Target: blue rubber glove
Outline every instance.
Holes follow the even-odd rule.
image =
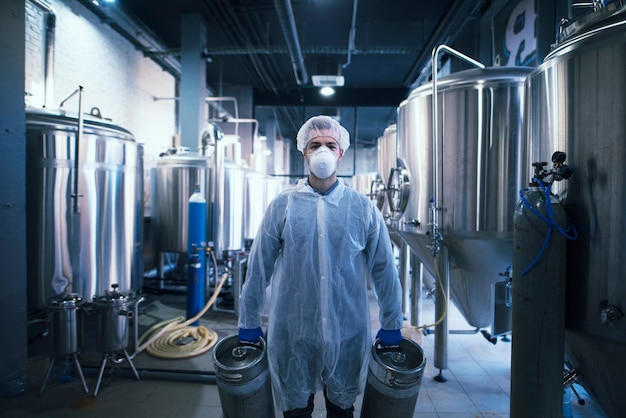
[[[257,328],[251,329],[239,328],[238,336],[241,343],[247,343],[258,344],[261,337],[263,337],[263,332],[260,326]]]
[[[377,334],[376,337],[380,342],[381,347],[385,348],[392,347],[396,347],[400,345],[402,338],[401,331],[398,329],[394,330],[390,330],[380,329]]]

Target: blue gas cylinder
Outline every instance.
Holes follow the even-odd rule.
[[[200,186],[196,185],[195,190],[188,202],[188,252],[189,258],[188,267],[187,290],[187,319],[191,318],[201,311],[205,303],[206,271],[205,253],[204,249],[206,246],[206,201],[201,193]]]

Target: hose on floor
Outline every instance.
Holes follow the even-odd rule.
[[[175,359],[186,358],[196,356],[204,353],[211,349],[218,341],[218,336],[216,332],[204,326],[193,326],[189,325],[200,319],[216,300],[224,283],[228,277],[228,273],[224,273],[221,278],[213,294],[202,310],[195,316],[185,321],[185,317],[181,316],[158,323],[153,326],[140,337],[137,352],[141,352],[145,350],[151,355],[158,358],[169,359]]]

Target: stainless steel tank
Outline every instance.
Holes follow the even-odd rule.
[[[141,287],[142,277],[135,277],[141,269],[137,265],[142,254],[135,243],[141,242],[138,221],[143,216],[142,179],[139,169],[142,164],[142,155],[131,133],[122,128],[96,116],[84,115],[82,134],[77,149],[78,117],[63,113],[43,110],[26,109],[27,151],[27,235],[29,264],[28,269],[28,304],[30,309],[40,309],[49,297],[66,292],[79,294],[87,302],[110,287],[113,280],[124,290]]]
[[[218,197],[213,202],[216,209],[215,228],[215,252],[219,258],[226,252],[238,251],[244,248],[243,238],[244,240],[244,222],[243,213],[245,194],[245,172],[241,166],[230,160],[225,159],[222,165],[222,169],[218,169],[218,178],[217,180],[219,191]]]
[[[481,329],[491,324],[493,315],[493,291],[490,286],[501,279],[499,275],[512,263],[512,223],[519,187],[527,181],[521,151],[524,147],[523,117],[524,101],[524,83],[532,68],[486,68],[461,71],[440,79],[438,83],[438,143],[433,145],[432,82],[414,89],[398,109],[398,157],[405,163],[410,175],[410,193],[408,205],[398,225],[399,232],[431,274],[437,274],[432,251],[433,225],[437,225],[442,236],[441,245],[445,246],[448,254],[451,297],[469,324]]]
[[[377,195],[376,200],[379,208],[386,218],[392,216],[392,211],[396,209],[392,197],[395,194],[388,194],[387,189],[391,184],[392,180],[396,174],[394,170],[399,167],[399,163],[397,159],[397,124],[392,124],[385,129],[383,135],[378,138],[377,147],[377,167],[378,179],[371,185],[370,192],[372,196]],[[395,227],[394,224],[389,226]]]
[[[397,124],[392,124],[385,129],[382,136],[378,138],[377,145],[377,172],[381,179],[386,183],[389,178],[392,169],[397,168]]]
[[[119,292],[116,284],[113,284],[111,289],[102,294],[95,297],[93,303],[98,309],[98,321],[96,341],[97,350],[104,353],[113,353],[122,352],[129,348],[132,327],[131,320],[135,314],[135,306],[138,300],[133,292]]]
[[[578,239],[567,242],[567,268],[565,358],[569,366],[578,372],[578,380],[597,401],[609,416],[622,416],[626,410],[626,398],[618,388],[626,388],[626,319],[626,282],[623,278],[623,258],[626,242],[625,202],[626,176],[624,165],[626,121],[624,110],[626,102],[626,80],[622,71],[626,66],[626,6],[622,0],[610,4],[605,8],[579,19],[563,31],[561,40],[528,80],[528,160],[533,161],[549,161],[550,155],[557,150],[566,152],[570,167],[574,170],[574,176],[565,184],[555,185],[553,190],[562,196],[564,207],[578,229]]]
[[[157,162],[156,166],[152,168],[151,177],[152,216],[154,228],[154,246],[157,251],[183,253],[188,253],[188,203],[190,196],[194,193],[195,185],[199,184],[206,201],[212,202],[213,159],[185,150],[180,150],[174,154],[162,156]],[[207,203],[207,237],[211,237],[211,205]]]
[[[272,176],[266,175],[259,172],[244,168],[245,180],[244,225],[243,229],[244,233],[244,240],[249,241],[253,240],[257,233],[268,205],[283,189],[283,183],[278,179]]]
[[[57,357],[68,356],[79,353],[82,348],[83,340],[83,313],[82,309],[83,299],[80,295],[74,294],[62,294],[49,298],[46,306],[49,313],[49,326],[50,338],[49,353],[50,357]]]

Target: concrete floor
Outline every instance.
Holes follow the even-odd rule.
[[[211,351],[189,360],[160,360],[141,352],[133,361],[142,376],[142,380],[136,380],[124,367],[107,365],[97,397],[85,394],[80,379],[55,375],[51,378],[42,396],[38,396],[48,365],[45,338],[34,342],[30,345],[26,392],[18,396],[0,398],[0,418],[42,417],[92,417],[96,418],[147,417],[185,417],[222,418],[222,410],[217,386],[210,381],[213,370]],[[434,336],[417,333],[427,360],[413,418],[439,418],[509,417],[511,343],[499,340],[494,346],[480,334],[450,334],[448,340],[448,368],[442,371],[447,380],[444,384],[433,379],[440,371],[433,366],[434,350]],[[139,323],[146,325],[158,318],[184,314],[184,297],[168,295],[146,295]],[[80,357],[89,390],[92,394],[96,385],[98,367],[102,356],[93,349],[94,324],[86,320],[85,347]],[[217,332],[220,338],[236,332],[236,318],[232,313],[209,310],[200,323]],[[584,406],[579,406],[574,397],[572,403],[573,417],[606,417],[581,386],[576,386],[577,392],[587,400]],[[469,326],[452,304],[449,314],[449,330],[470,330]],[[317,393],[315,401],[314,418],[326,417],[322,393]],[[425,300],[422,313],[425,322],[433,322],[434,304],[429,300]],[[373,295],[371,301],[372,330],[377,331],[377,307]],[[358,417],[360,413],[362,396],[354,403]],[[166,371],[158,376],[153,370]]]

